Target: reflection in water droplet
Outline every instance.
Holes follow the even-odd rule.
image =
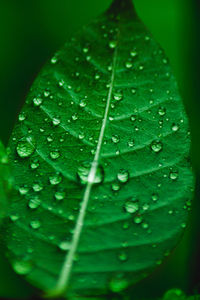
[[[126,183],[129,179],[129,172],[127,170],[123,169],[122,169],[118,172],[117,176],[118,180],[123,183]]]
[[[22,158],[26,158],[30,156],[35,150],[35,149],[34,145],[33,145],[27,141],[21,141],[17,144],[17,148],[16,148],[18,155]]]

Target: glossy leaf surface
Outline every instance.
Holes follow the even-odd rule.
[[[8,246],[11,260],[16,272],[23,275],[37,287],[49,295],[68,296],[105,293],[109,290],[118,292],[141,279],[157,266],[176,244],[185,226],[193,187],[193,176],[188,158],[190,143],[188,123],[174,77],[164,53],[137,16],[130,1],[116,0],[108,12],[101,16],[69,41],[47,64],[38,76],[32,87],[15,128],[10,143],[10,154],[17,193],[13,202],[10,213],[10,224],[8,230]]]

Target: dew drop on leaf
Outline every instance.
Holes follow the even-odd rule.
[[[115,191],[119,191],[120,189],[120,185],[119,184],[115,182],[116,183],[112,183],[112,190]]]
[[[60,241],[59,247],[61,250],[66,251],[70,249],[70,243],[67,241],[62,241],[61,243]]]
[[[114,93],[114,94],[113,98],[117,101],[119,101],[123,99],[123,93],[121,92],[118,92]]]
[[[52,122],[54,126],[58,126],[60,123],[60,119],[58,118],[53,118]]]
[[[122,169],[118,172],[117,176],[118,180],[123,183],[126,183],[129,179],[129,172],[127,170],[123,169]]]
[[[124,252],[123,252],[118,255],[118,256],[121,262],[122,261],[126,261],[127,259],[127,254]]]
[[[159,153],[162,149],[162,143],[159,141],[154,141],[153,143],[152,141],[151,148],[155,153]]]
[[[112,49],[116,48],[117,44],[117,42],[113,40],[109,42],[109,47]]]
[[[127,69],[131,69],[132,67],[132,63],[128,61],[128,62],[125,63],[125,65]]]
[[[65,195],[65,192],[60,192],[62,191],[59,192],[58,190],[55,194],[55,196],[56,200],[60,201],[64,199]]]
[[[58,159],[60,157],[60,153],[57,151],[51,151],[50,153],[50,157],[54,160]]]
[[[142,223],[143,219],[142,216],[138,216],[134,217],[134,222],[135,224],[139,224]]]
[[[160,107],[158,110],[158,114],[161,116],[164,116],[166,113],[166,109],[164,107]]]
[[[173,132],[177,132],[179,130],[179,126],[176,124],[172,124],[172,130]]]
[[[138,201],[136,201],[130,200],[125,203],[125,208],[126,212],[130,213],[134,213],[138,211],[139,207]]]
[[[38,208],[40,206],[41,202],[42,201],[38,198],[37,197],[30,199],[28,204],[29,208],[34,209]]]
[[[41,225],[40,221],[36,220],[32,220],[30,223],[30,226],[34,229],[38,229],[42,226]]]
[[[78,168],[77,175],[82,185],[83,184],[88,184],[86,183],[91,182],[90,179],[90,172],[92,168],[92,166],[90,162],[83,162]],[[98,184],[96,183],[101,183],[103,180],[104,175],[103,168],[100,166],[98,166],[96,170],[96,172],[94,178],[92,182]]]
[[[112,142],[116,144],[117,143],[119,143],[120,139],[118,135],[113,135],[112,138]]]
[[[34,106],[38,107],[39,106],[42,104],[42,98],[38,97],[36,98],[34,98],[33,101]]]
[[[35,149],[34,145],[33,145],[27,141],[20,141],[17,145],[16,151],[17,149],[17,155],[18,153],[19,157],[24,158],[26,158],[32,155],[35,150]]]
[[[178,179],[178,172],[176,171],[171,171],[169,176],[171,180],[173,180],[174,181]]]
[[[43,186],[38,183],[34,183],[36,184],[33,184],[33,190],[36,192],[40,192],[43,188]]]
[[[57,185],[62,181],[62,177],[58,174],[54,174],[56,175],[53,175],[49,177],[49,181],[51,185]]]

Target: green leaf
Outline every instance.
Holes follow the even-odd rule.
[[[103,294],[110,290],[117,293],[148,275],[164,258],[177,243],[186,224],[194,182],[189,159],[190,136],[188,129],[188,123],[174,77],[164,53],[137,16],[130,1],[117,0],[108,11],[74,37],[48,62],[33,84],[10,140],[10,154],[17,193],[12,202],[7,239],[10,259],[16,272],[25,276],[27,280],[51,297],[64,295],[71,297]]]
[[[190,296],[186,296],[184,292],[182,290],[175,288],[173,289],[172,289],[166,292],[164,296],[163,295],[163,300],[199,300],[200,298],[200,296],[198,295]]]
[[[11,181],[9,169],[8,164],[8,158],[6,150],[1,142],[0,143],[0,224],[2,220],[6,215],[6,214],[8,207],[8,195],[10,191],[11,187]]]

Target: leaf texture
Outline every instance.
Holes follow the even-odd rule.
[[[116,0],[108,11],[74,37],[47,63],[33,84],[10,140],[10,154],[17,193],[11,206],[7,238],[10,259],[16,272],[23,275],[35,286],[51,296],[95,295],[105,293],[109,290],[117,292],[143,278],[158,265],[176,244],[186,224],[194,182],[189,159],[190,138],[187,119],[177,87],[176,82],[164,53],[137,16],[130,1]]]

